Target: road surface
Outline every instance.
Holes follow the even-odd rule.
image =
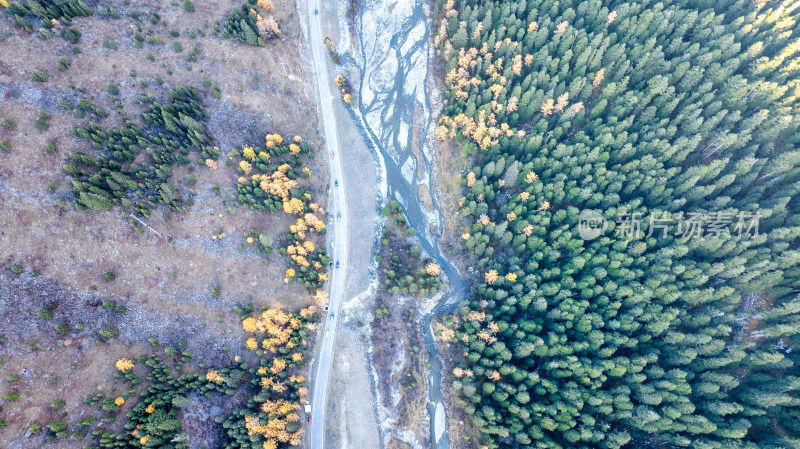
[[[317,356],[316,371],[312,381],[312,399],[310,448],[315,449],[323,449],[327,390],[333,354],[333,347],[343,293],[344,278],[347,264],[347,212],[345,204],[344,190],[337,133],[333,111],[333,101],[341,101],[337,93],[335,99],[331,93],[326,61],[326,52],[323,46],[323,38],[321,34],[320,16],[314,13],[319,7],[318,0],[308,0],[308,12],[310,20],[310,40],[320,99],[319,103],[323,118],[324,133],[328,151],[333,153],[333,158],[328,155],[331,165],[331,178],[338,181],[338,187],[331,185],[331,196],[333,207],[329,212],[334,218],[334,239],[335,245],[331,253],[335,265],[338,260],[339,267],[333,269],[330,279],[331,288],[328,313],[325,318],[324,329]],[[336,218],[341,212],[341,218]]]

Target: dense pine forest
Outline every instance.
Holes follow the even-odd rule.
[[[450,1],[438,4],[434,37],[444,72],[445,102],[436,137],[459,145],[474,167],[464,178],[460,214],[465,251],[477,276],[470,298],[458,309],[458,324],[441,337],[463,343],[464,362],[454,370],[454,386],[489,448],[800,448],[800,353],[800,265],[800,219],[794,213],[800,194],[800,158],[798,124],[799,3],[784,1],[580,1],[526,0],[518,1]]]

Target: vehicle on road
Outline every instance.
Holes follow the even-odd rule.
[[[339,261],[336,261],[335,268],[338,269],[339,267]]]
[[[336,187],[338,187],[338,180],[335,180],[334,185]]]
[[[337,214],[337,220],[340,219],[341,219],[341,214],[339,211]]]
[[[332,269],[334,264],[332,260],[329,264],[329,265]]]
[[[304,406],[304,410],[306,414],[310,414],[311,412],[311,407],[309,403],[307,401]]]
[[[334,152],[332,150],[330,153],[330,156],[333,160],[334,156]]]
[[[332,313],[331,315],[331,319],[334,319],[335,317],[335,313]]]
[[[315,16],[316,15],[318,15],[318,11],[316,8],[314,11]]]

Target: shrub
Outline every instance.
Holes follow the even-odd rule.
[[[8,392],[3,395],[3,399],[10,401],[15,401],[19,399],[21,395],[19,392]]]
[[[59,400],[54,401],[51,405],[51,408],[56,411],[59,410],[63,409],[65,405],[65,401],[59,399]]]
[[[220,297],[221,295],[221,290],[217,287],[215,287],[211,289],[210,294],[214,297]]]
[[[16,125],[15,121],[9,118],[4,118],[2,121],[3,128],[4,127],[10,130],[11,130],[15,129],[17,125]]]
[[[57,152],[58,150],[57,146],[56,145],[52,143],[48,143],[45,147],[45,151],[52,154]]]
[[[0,148],[4,151],[10,151],[12,147],[10,143],[6,140],[2,140],[4,141],[0,141]]]
[[[119,334],[119,330],[113,327],[104,327],[99,330],[99,334],[103,337],[107,339],[113,338],[118,336]]]
[[[106,281],[109,282],[111,282],[115,280],[116,278],[115,274],[111,272],[107,272],[104,276]]]
[[[183,51],[183,47],[181,43],[178,41],[173,41],[172,45],[173,49],[177,52],[180,53]]]
[[[93,417],[88,417],[78,421],[77,425],[80,426],[88,426],[94,424],[97,420]]]
[[[62,436],[59,434],[66,433],[67,428],[67,424],[63,422],[53,422],[49,424],[48,423],[47,427],[50,431],[54,432],[58,436]]]
[[[7,379],[10,382],[15,382],[20,380],[20,376],[16,375],[9,375]]]
[[[46,308],[37,312],[38,317],[45,320],[52,320],[54,316],[52,309]]]
[[[193,13],[195,12],[195,5],[190,1],[192,0],[184,0],[183,5],[186,12]]]
[[[16,274],[20,274],[23,272],[23,268],[19,265],[15,265],[11,267],[11,271]]]
[[[48,78],[48,76],[44,73],[40,71],[36,70],[35,69],[32,73],[32,75],[33,79],[38,82],[46,82]]]
[[[69,324],[63,323],[56,326],[56,330],[59,334],[64,335],[68,334],[70,332],[71,328]]]
[[[45,131],[49,129],[49,124],[45,122],[40,120],[36,120],[35,123],[36,127],[41,131]]]
[[[71,64],[71,63],[67,58],[63,57],[59,59],[58,68],[61,71],[65,71],[70,68]]]
[[[115,95],[119,95],[119,90],[117,86],[113,84],[108,84],[107,88],[107,92],[112,95],[117,96]]]

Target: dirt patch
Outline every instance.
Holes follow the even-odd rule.
[[[417,191],[418,189],[418,198],[423,208],[427,211],[433,211],[434,209],[430,192],[427,185],[418,185]]]
[[[422,179],[425,175],[425,169],[426,167],[423,153],[420,148],[419,135],[420,137],[420,128],[417,124],[420,122],[422,113],[422,106],[419,102],[415,102],[414,115],[412,122],[411,134],[410,149],[416,160],[417,174],[417,179]]]
[[[191,398],[192,404],[182,409],[177,417],[183,422],[182,430],[187,435],[190,448],[219,447],[223,446],[226,431],[221,424],[216,423],[215,418],[219,416],[225,416],[234,410],[234,404],[246,402],[245,391],[241,390],[233,397],[218,394],[210,398],[202,394],[193,394]]]

